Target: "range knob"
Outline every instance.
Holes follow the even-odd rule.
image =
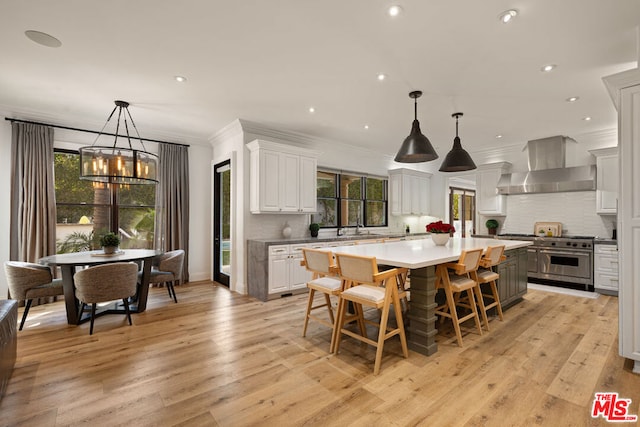
[[[589,245],[585,243],[584,244],[583,242],[582,247],[585,248],[589,247]]]
[[[573,245],[573,247],[577,247],[577,243],[573,243],[572,247]]]

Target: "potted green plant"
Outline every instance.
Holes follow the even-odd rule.
[[[495,235],[498,227],[499,225],[498,221],[494,219],[488,219],[485,224],[488,230],[489,235]]]
[[[315,223],[311,223],[309,226],[310,234],[311,232],[311,237],[316,237],[318,236],[318,232],[320,228],[319,224]]]
[[[104,253],[109,254],[116,252],[121,241],[119,236],[112,232],[108,232],[100,236],[100,244],[103,249]]]

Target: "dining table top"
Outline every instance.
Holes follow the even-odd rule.
[[[112,254],[106,254],[101,250],[86,251],[53,255],[41,258],[37,261],[41,264],[48,265],[95,265],[114,262],[121,262],[132,261],[154,257],[163,253],[161,250],[145,249],[124,249]]]
[[[343,253],[374,257],[378,263],[413,269],[431,266],[458,260],[462,251],[478,248],[486,249],[490,246],[497,246],[504,245],[506,251],[533,245],[532,241],[504,240],[489,238],[468,238],[454,237],[450,238],[447,244],[443,246],[436,245],[429,236],[422,239],[396,241],[362,245],[340,246],[322,249],[329,250],[335,253]]]

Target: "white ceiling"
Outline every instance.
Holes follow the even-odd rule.
[[[616,114],[601,77],[636,67],[640,0],[457,0],[398,0],[405,13],[393,19],[386,14],[388,0],[236,0],[228,1],[192,0],[172,1],[146,0],[124,1],[51,0],[3,1],[0,19],[0,107],[15,117],[100,130],[116,99],[126,100],[142,136],[192,144],[202,143],[236,118],[367,148],[394,155],[410,130],[413,113],[412,89],[425,92],[418,102],[418,117],[424,132],[444,159],[455,134],[454,112],[464,112],[459,125],[463,146],[471,152],[554,135],[572,136],[616,127]],[[37,30],[56,36],[63,44],[58,48],[43,47],[24,37],[24,30]],[[519,9],[518,18],[506,25],[498,21],[498,13],[511,8]],[[550,63],[559,65],[553,72],[541,73],[540,67]],[[173,79],[177,74],[189,78],[182,85]],[[570,96],[580,96],[578,103],[564,102]],[[376,77],[380,71],[389,77],[381,83]]]

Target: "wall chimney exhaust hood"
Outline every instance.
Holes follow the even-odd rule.
[[[596,190],[596,166],[592,165],[572,167],[565,167],[565,155],[567,138],[563,136],[552,137],[529,141],[526,147],[528,152],[529,172],[510,173],[501,175],[497,188],[498,194],[513,194],[546,193]]]

